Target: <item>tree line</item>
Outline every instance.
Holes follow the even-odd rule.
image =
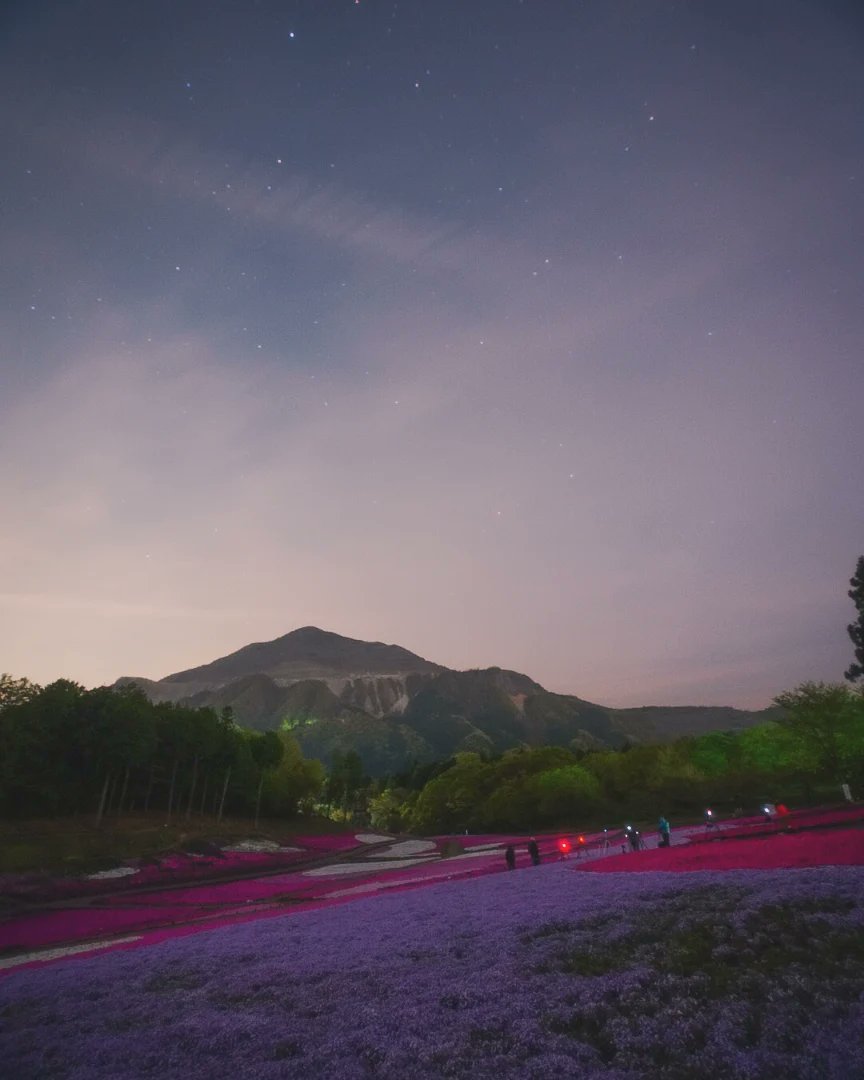
[[[318,795],[324,776],[322,765],[304,759],[295,740],[287,733],[247,731],[236,724],[229,708],[223,711],[152,702],[136,687],[86,689],[65,679],[43,687],[4,674],[0,678],[0,808],[7,816],[28,817],[95,813],[99,823],[107,815],[162,809],[168,820],[205,813],[220,821],[225,813],[284,816],[294,814],[302,802]]]
[[[491,759],[475,753],[460,753],[448,762],[407,773],[360,794],[374,828],[423,834],[521,830],[572,826],[579,829],[659,816],[694,816],[711,804],[722,812],[753,811],[765,800],[798,804],[843,798],[841,784],[846,783],[860,796],[864,791],[864,692],[843,685],[810,682],[774,699],[783,710],[782,719],[737,732],[714,732],[669,743],[629,746],[619,750],[581,752],[559,747],[517,748]]]
[[[774,699],[784,712],[776,721],[737,732],[715,732],[666,744],[633,745],[617,750],[585,752],[561,747],[518,747],[493,757],[465,751],[448,760],[411,767],[391,778],[370,780],[355,750],[335,755],[329,774],[318,761],[305,759],[290,732],[251,732],[236,725],[230,712],[152,702],[135,687],[86,689],[64,679],[43,687],[0,675],[0,809],[8,816],[118,815],[159,810],[168,820],[206,814],[218,821],[226,814],[291,818],[302,807],[343,821],[367,824],[377,829],[421,834],[578,827],[653,817],[693,815],[711,803],[720,810],[751,809],[764,800],[798,803],[840,796],[840,785],[847,782],[859,796],[864,790],[864,687],[809,682]]]

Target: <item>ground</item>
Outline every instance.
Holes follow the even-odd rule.
[[[549,837],[545,864],[502,873],[501,838],[475,838],[459,859],[440,861],[432,848],[401,850],[373,840],[366,871],[339,884],[339,875],[314,875],[315,898],[286,914],[277,905],[264,906],[260,917],[182,936],[154,935],[101,953],[13,969],[0,982],[0,1053],[11,1074],[20,1078],[213,1077],[472,1077],[739,1078],[851,1078],[864,1075],[864,873],[861,830],[844,829],[704,843],[604,858],[557,859]],[[702,866],[761,860],[775,868],[681,869],[697,852]]]

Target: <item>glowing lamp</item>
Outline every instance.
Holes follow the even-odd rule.
[[[585,837],[580,835],[578,839],[579,843],[581,844],[585,844]]]
[[[558,841],[558,847],[562,854],[567,854],[571,850],[571,846],[570,841],[565,838],[563,838]]]

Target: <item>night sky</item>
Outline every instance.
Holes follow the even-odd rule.
[[[864,547],[864,300],[864,8],[837,0],[259,0],[30,0],[4,4],[0,18],[0,500],[0,669],[43,682],[65,675],[91,686],[127,674],[157,678],[309,623],[354,637],[394,642],[450,667],[510,666],[555,689],[607,704],[768,704],[773,695],[807,678],[838,679],[850,661],[848,580]]]

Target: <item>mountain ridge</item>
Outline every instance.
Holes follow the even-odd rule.
[[[338,751],[357,750],[371,776],[394,773],[413,761],[423,763],[466,750],[495,754],[518,745],[564,745],[583,750],[622,746],[630,742],[655,742],[717,730],[735,730],[771,719],[772,710],[750,711],[724,706],[648,706],[616,710],[572,695],[552,693],[525,674],[496,667],[459,672],[432,662],[400,646],[359,640],[307,625],[267,642],[254,642],[216,660],[154,680],[123,676],[114,685],[136,684],[152,699],[220,709],[230,706],[239,724],[259,730],[292,729],[305,754],[330,762]]]

